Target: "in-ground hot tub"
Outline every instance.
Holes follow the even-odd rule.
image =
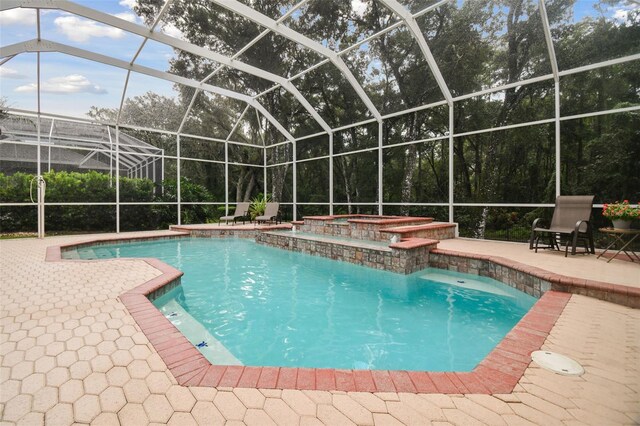
[[[428,217],[394,216],[390,215],[376,215],[354,214],[350,214],[346,215],[316,216],[305,216],[303,220],[321,221],[329,223],[343,224],[346,223],[364,223],[386,225],[392,225],[396,226],[400,225],[417,224],[424,224],[433,222],[434,218]]]
[[[418,232],[446,228],[450,230],[445,238],[454,238],[456,224],[441,222],[434,222],[434,218],[428,217],[393,216],[361,215],[334,215],[332,216],[304,216],[302,224],[297,225],[300,231],[313,233],[321,235],[330,235],[364,240],[381,241],[389,241],[393,235],[396,230],[398,240],[408,231]],[[443,239],[442,235],[437,239]]]

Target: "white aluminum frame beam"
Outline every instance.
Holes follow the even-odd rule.
[[[338,56],[342,56],[366,43],[367,43],[405,24],[403,20],[399,20],[393,24],[363,39],[358,41],[351,45],[346,47],[337,53]],[[429,12],[438,8],[443,5],[454,0],[441,0],[412,15],[415,19]],[[325,59],[315,64],[293,76],[287,80],[291,81],[301,77],[314,69],[319,67],[331,61],[329,59]],[[258,98],[271,91],[276,89],[278,86],[276,85],[255,96],[257,98]]]
[[[17,43],[9,46],[0,47],[0,57],[12,56],[20,53],[37,52],[53,52],[66,54],[97,62],[135,72],[179,84],[207,91],[231,98],[239,100],[252,106],[262,113],[285,137],[288,141],[294,141],[293,137],[258,101],[247,95],[242,94],[208,84],[199,82],[180,76],[139,65],[133,64],[114,58],[48,40],[34,40]]]
[[[360,84],[355,78],[340,56],[335,52],[319,43],[289,28],[245,5],[235,0],[210,0],[210,1],[244,17],[270,30],[275,33],[295,42],[329,59],[341,72],[356,92],[367,108],[376,119],[380,121],[381,115]]]
[[[173,0],[166,0],[160,11],[158,13],[154,20],[154,21],[149,29],[150,33],[152,33],[160,22],[162,18],[166,13],[173,2]],[[136,62],[136,61],[143,49],[149,39],[147,35],[144,39],[134,55],[130,63],[132,64]]]
[[[431,72],[435,79],[445,99],[449,105],[453,105],[452,96],[450,91],[438,67],[431,51],[414,17],[409,11],[409,10],[395,0],[379,0],[384,4],[404,21],[411,34],[418,44],[426,60]]]
[[[161,32],[157,32],[148,28],[102,12],[64,0],[57,0],[53,3],[49,0],[3,0],[0,4],[0,11],[23,7],[27,8],[56,9],[64,11],[96,21],[163,44],[200,56],[230,67],[281,85],[284,89],[289,91],[315,119],[323,129],[328,130],[329,126],[293,84],[285,78],[220,54],[216,52],[167,35]]]
[[[5,63],[9,61],[15,57],[15,55],[13,56],[9,56],[0,60],[0,66],[4,65]]]
[[[559,72],[555,50],[551,33],[549,21],[544,0],[539,0],[539,12],[543,26],[546,44],[553,75],[556,82],[559,80]]]
[[[555,187],[556,197],[561,195],[561,138],[560,117],[561,113],[560,106],[560,91],[559,72],[555,50],[551,33],[549,21],[544,0],[539,0],[539,12],[543,28],[547,50],[552,70],[554,82],[554,108],[555,120],[554,127],[555,131],[554,135],[555,139],[555,172],[556,178]]]
[[[232,60],[235,59],[254,45],[267,35],[271,31],[267,29],[263,31],[257,36],[252,40],[250,41],[231,57]],[[301,0],[295,5],[290,9],[275,22],[280,23],[287,19],[294,13],[311,0]]]
[[[265,29],[260,34],[250,41],[229,58],[231,61],[235,60],[241,55],[256,44],[268,34],[272,31]],[[296,5],[288,11],[275,22],[280,23],[287,19],[288,17],[305,4],[311,0],[302,0]],[[211,72],[203,81],[207,81],[220,71],[220,70],[225,66],[221,65]],[[280,87],[279,82],[273,87],[275,88]]]

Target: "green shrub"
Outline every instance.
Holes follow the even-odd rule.
[[[217,221],[222,215],[216,205],[182,205],[182,223],[186,224],[201,223],[209,223]],[[186,177],[181,177],[181,202],[198,202],[213,201],[214,197],[211,193],[205,186],[194,183]],[[173,179],[164,181],[164,193],[161,198],[162,201],[168,201],[173,202],[177,201],[177,179]],[[176,207],[170,206],[174,211]]]
[[[26,173],[19,172],[9,176],[7,176],[0,172],[0,202],[7,203],[17,203],[30,202],[29,189],[31,180],[33,179],[34,175]],[[36,196],[35,192],[34,193],[34,201]],[[34,191],[35,191],[35,183],[34,185]]]
[[[114,203],[116,199],[115,177],[95,171],[81,172],[50,171],[42,174],[47,185],[45,199],[47,203]],[[114,232],[116,224],[116,207],[112,205],[80,206],[46,206],[45,211],[46,230],[61,232],[87,231],[96,232]],[[173,205],[121,205],[120,226],[122,231],[164,229],[176,222],[177,208]],[[176,202],[177,185],[175,180],[164,181],[164,191],[148,179],[120,177],[120,201],[125,202]],[[0,208],[0,232],[24,232],[37,230],[37,219],[35,204],[33,207],[25,206],[9,206]],[[26,173],[17,173],[10,175],[0,174],[0,203],[30,203],[30,185],[35,175]],[[186,205],[182,210],[184,223],[205,223],[217,220],[221,214],[214,205]],[[212,200],[213,196],[204,186],[193,183],[184,177],[181,181],[182,201],[205,201]],[[37,188],[34,181],[33,188],[33,196],[35,200]]]

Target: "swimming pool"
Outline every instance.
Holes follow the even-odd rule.
[[[155,257],[183,271],[182,285],[153,302],[185,335],[194,345],[202,344],[202,352],[213,363],[241,364],[245,365],[359,369],[389,369],[443,371],[470,371],[481,361],[530,308],[536,299],[490,279],[435,270],[425,270],[407,276],[258,245],[252,241],[237,239],[191,239],[187,238],[78,248],[80,258]]]

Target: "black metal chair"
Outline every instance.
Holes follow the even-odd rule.
[[[588,196],[557,196],[554,211],[550,226],[548,228],[542,227],[541,218],[535,219],[531,227],[530,245],[529,249],[535,249],[536,254],[539,248],[550,248],[560,250],[560,245],[564,237],[566,239],[565,256],[567,256],[569,245],[572,247],[571,254],[575,255],[579,240],[585,243],[585,253],[590,253],[595,254],[595,248],[593,238],[593,230],[590,220],[593,204],[594,196],[590,195]],[[539,243],[542,238],[547,239],[547,244],[542,246]]]

